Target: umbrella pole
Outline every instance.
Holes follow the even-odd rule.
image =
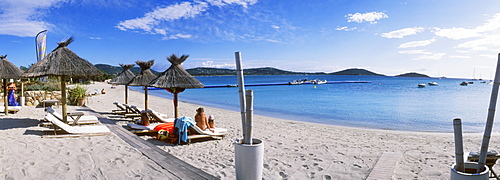
[[[61,76],[61,88],[62,108],[63,122],[66,123],[67,123],[67,103],[66,86],[65,82],[66,76]]]
[[[482,143],[480,154],[478,161],[477,172],[482,172],[485,165],[488,148],[491,135],[494,118],[497,101],[498,94],[500,81],[500,53],[499,53],[496,72],[492,89],[489,108],[485,130]]]
[[[128,85],[125,85],[125,104],[128,104],[129,103],[128,98]]]
[[[8,106],[7,91],[7,80],[5,79],[3,79],[4,93],[4,97],[3,95],[4,100],[5,114],[6,115],[8,115]]]
[[[176,120],[178,117],[178,93],[175,92],[174,95],[174,116]]]
[[[145,109],[147,112],[148,108],[148,87],[147,86],[143,87],[145,88]]]

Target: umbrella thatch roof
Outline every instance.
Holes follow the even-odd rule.
[[[120,64],[120,65],[123,69],[123,71],[121,72],[114,78],[109,82],[111,84],[126,85],[136,76],[129,70],[135,65],[133,64]]]
[[[0,79],[17,79],[21,78],[21,77],[24,72],[16,66],[10,62],[6,59],[7,55],[0,55]]]
[[[153,65],[154,64],[154,60],[151,60],[147,62],[141,61],[136,61],[136,65],[137,64],[140,66],[141,70],[141,72],[132,79],[128,84],[130,86],[149,86],[149,84],[152,80],[156,78],[156,75],[153,74],[150,69]]]
[[[185,61],[189,56],[187,55],[182,55],[181,57],[177,57],[175,54],[166,58],[173,64],[169,68],[150,83],[150,86],[161,88],[203,88],[204,86],[203,84],[192,76],[185,70],[182,68],[181,63]]]
[[[67,46],[74,41],[72,37],[67,40],[63,42],[60,42],[58,47],[41,60],[39,61],[30,68],[28,70],[23,76],[28,77],[58,76],[93,76],[102,75],[102,72],[98,70],[95,66],[86,60],[80,57],[69,49]]]

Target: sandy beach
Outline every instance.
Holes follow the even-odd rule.
[[[294,121],[255,115],[254,120],[254,137],[265,141],[265,147],[263,179],[366,179],[382,154],[386,152],[395,152],[400,154],[392,179],[449,179],[450,167],[455,162],[453,133],[404,132],[334,126]],[[0,178],[7,179],[160,179],[169,173],[115,135],[71,138],[57,138],[53,139],[41,138],[43,127],[37,126],[44,113],[43,108],[25,107],[18,113],[0,117],[0,162]],[[216,117],[216,127],[227,128],[229,133],[224,139],[196,142],[189,145],[172,145],[147,136],[142,137],[165,151],[206,172],[222,179],[235,179],[234,140],[242,137],[240,113],[205,106],[205,113]],[[112,102],[124,102],[124,86],[119,86],[115,89],[104,83],[97,83],[86,86],[90,89],[105,89],[106,93],[90,97],[87,101],[87,107],[108,117],[119,123],[127,123],[126,119],[110,114],[111,110],[116,109]],[[173,116],[173,100],[149,96],[149,108],[161,113]],[[464,138],[464,152],[479,151],[483,133],[465,133]],[[179,102],[179,115],[193,117],[199,105]],[[129,104],[144,107],[144,93],[129,90]],[[500,150],[500,141],[498,132],[493,132],[489,150]],[[82,107],[68,106],[69,111],[76,111]],[[450,119],[450,130],[452,127],[452,119]],[[55,110],[61,113],[61,107]],[[178,96],[182,101],[182,93]],[[493,169],[498,172],[498,166]]]

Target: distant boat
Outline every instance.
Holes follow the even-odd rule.
[[[469,81],[468,84],[473,84],[474,82],[473,81]]]
[[[470,83],[468,83],[464,81],[460,83],[460,85],[465,86],[466,86]]]
[[[326,84],[327,82],[327,80],[323,80],[315,79],[316,80],[312,80],[310,81],[314,84]]]
[[[418,84],[419,89],[420,88],[423,88],[427,86],[424,84]]]
[[[289,85],[300,85],[304,82],[303,81],[295,80],[291,82],[288,82]]]
[[[436,82],[431,82],[429,83],[428,84],[428,85],[433,86],[437,86],[439,84]]]

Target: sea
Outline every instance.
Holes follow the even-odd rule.
[[[254,114],[291,120],[341,126],[406,131],[445,132],[453,132],[453,119],[462,118],[462,131],[467,132],[483,132],[485,128],[492,89],[493,85],[488,81],[464,79],[378,76],[320,75],[251,75],[243,77],[247,88],[254,91]],[[211,107],[240,112],[240,104],[238,88],[226,86],[237,84],[237,76],[201,76],[196,78],[206,86],[223,86],[216,88],[187,89],[179,95],[179,100],[196,104],[205,107]],[[311,79],[327,80],[330,84],[275,85],[265,86],[249,86],[259,84],[284,84],[299,79]],[[164,89],[148,90],[149,96],[157,96],[172,99],[173,95]],[[496,121],[493,127],[494,132],[500,130],[500,120]],[[143,91],[142,87],[129,87],[133,90]],[[437,82],[438,86],[428,86],[428,82]],[[466,86],[459,85],[464,81],[473,83]],[[427,84],[425,88],[419,88],[417,84]]]

